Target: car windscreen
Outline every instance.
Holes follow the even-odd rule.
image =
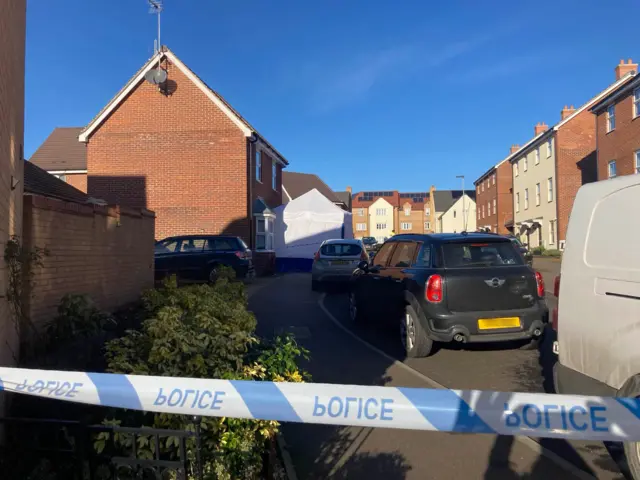
[[[524,263],[522,256],[512,242],[470,242],[468,243],[458,242],[443,244],[441,248],[442,259],[446,268],[462,268],[495,267],[504,266],[523,265]]]
[[[334,257],[345,256],[357,256],[361,254],[362,250],[360,246],[356,244],[340,243],[333,243],[329,244],[326,244],[321,247],[320,252],[323,256],[330,256]]]

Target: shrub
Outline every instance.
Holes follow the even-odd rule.
[[[546,250],[541,254],[544,256],[558,257],[562,256],[562,251],[561,251],[557,249],[548,249],[550,250]]]
[[[194,285],[178,288],[174,279],[166,280],[161,288],[146,292],[142,298],[148,317],[143,323],[140,331],[130,330],[122,337],[108,343],[106,349],[108,372],[132,374],[201,378],[302,381],[307,375],[297,369],[296,360],[308,354],[305,349],[297,345],[291,336],[279,337],[270,342],[261,342],[254,335],[256,320],[247,309],[247,299],[242,283],[230,281],[223,273],[213,285]],[[267,440],[272,439],[277,430],[278,422],[223,418],[203,417],[202,422],[202,450],[205,478],[236,479],[255,479],[262,469],[262,460]],[[141,425],[181,430],[195,430],[194,420],[191,416],[114,411],[115,416],[104,423],[121,421],[125,415]],[[170,437],[159,447],[163,455],[174,456],[178,454],[178,444]],[[138,452],[151,455],[153,444],[147,439],[138,444]],[[188,455],[193,464],[195,457],[195,441],[188,441]],[[106,435],[100,435],[94,445],[99,451],[105,447]],[[126,440],[122,438],[115,444],[126,448]]]
[[[87,338],[98,334],[104,330],[115,326],[115,321],[110,315],[99,310],[88,295],[76,294],[68,294],[63,296],[57,310],[57,315],[52,321],[46,324],[46,336],[48,345],[55,345],[79,338]]]
[[[545,247],[543,246],[537,246],[539,247],[534,247],[531,251],[533,255],[544,255],[545,249]]]

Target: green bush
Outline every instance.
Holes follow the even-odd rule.
[[[52,321],[46,324],[46,337],[48,345],[56,345],[80,338],[86,338],[94,336],[104,330],[115,326],[115,321],[110,315],[99,310],[88,295],[78,294],[68,294],[63,296],[57,310],[57,315]]]
[[[296,344],[292,337],[279,337],[270,342],[261,342],[254,334],[256,319],[247,309],[247,297],[242,283],[232,281],[223,273],[213,285],[194,285],[178,288],[174,279],[167,280],[161,288],[146,292],[142,298],[148,318],[144,321],[140,330],[130,330],[122,337],[108,343],[106,349],[108,371],[116,373],[181,377],[285,381],[302,381],[307,375],[297,367],[296,360],[307,355],[306,350]],[[272,439],[278,428],[278,422],[223,418],[203,417],[201,425],[205,478],[218,479],[256,479],[262,469],[262,458],[268,440]],[[194,430],[193,416],[116,411],[105,423],[119,422],[127,418],[141,425],[180,430]],[[178,454],[178,442],[170,436],[159,448],[164,456],[173,457]],[[137,450],[144,455],[151,455],[154,447],[150,439],[142,439]],[[106,434],[97,437],[95,447],[99,452],[105,447]],[[189,441],[188,454],[192,464],[195,458],[195,442]],[[115,444],[124,448],[131,440],[122,435]]]
[[[542,254],[544,256],[558,257],[562,256],[562,252],[560,250],[556,249],[547,249],[549,250],[545,250]]]
[[[539,247],[534,247],[531,251],[532,254],[535,255],[544,255],[545,249],[545,247],[543,246],[537,246]]]

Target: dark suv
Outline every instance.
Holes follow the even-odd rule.
[[[516,340],[529,340],[528,345],[533,345],[543,332],[544,325],[548,320],[548,311],[544,298],[545,291],[542,276],[527,265],[517,247],[506,237],[488,234],[465,233],[459,234],[397,235],[385,242],[370,265],[362,261],[352,275],[349,304],[351,320],[355,322],[367,319],[399,323],[402,343],[408,357],[421,357],[429,355],[435,342],[486,342]]]
[[[241,238],[233,236],[214,236],[192,235],[171,237],[158,241],[155,245],[155,279],[159,280],[167,276],[175,274],[180,280],[195,281],[216,281],[219,266],[224,265],[231,267],[235,270],[238,279],[252,279],[255,275],[251,251]]]

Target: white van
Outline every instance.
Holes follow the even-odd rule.
[[[640,175],[631,175],[584,185],[577,194],[569,222],[560,275],[555,282],[555,294],[558,298],[558,309],[553,312],[552,323],[558,334],[554,349],[559,358],[554,368],[555,385],[557,393],[606,396],[640,397]],[[640,480],[640,442],[627,442],[624,447],[629,467],[635,479]]]

